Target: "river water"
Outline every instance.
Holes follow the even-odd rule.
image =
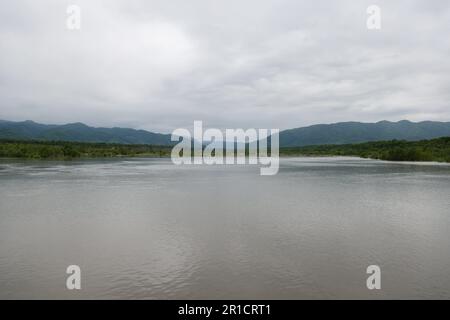
[[[260,176],[258,166],[201,166],[175,166],[167,159],[127,159],[56,162],[1,160],[0,165],[0,298],[66,299],[309,299],[450,298],[450,165],[395,163],[354,158],[283,158],[276,176]],[[81,269],[81,290],[67,290],[66,285],[66,267],[77,264]],[[367,290],[368,265],[378,265],[381,271],[381,290]]]

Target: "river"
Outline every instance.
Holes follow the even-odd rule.
[[[195,165],[174,166],[168,159],[127,159],[72,161],[0,161],[0,299],[11,299],[309,299],[450,298],[450,166],[441,164],[397,163],[346,157],[318,158],[281,158],[279,174],[272,176],[260,176],[258,166],[242,165],[215,166]],[[77,264],[81,269],[81,290],[67,290],[66,285],[66,267]],[[369,265],[378,265],[381,271],[381,290],[368,290],[366,269]]]

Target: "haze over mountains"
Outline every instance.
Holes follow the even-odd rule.
[[[450,122],[423,121],[415,123],[405,120],[397,122],[382,121],[375,123],[345,122],[330,124],[321,124],[286,130],[280,132],[280,147],[288,147],[325,144],[342,144],[394,139],[411,141],[436,138],[450,135]],[[135,144],[170,145],[177,143],[171,141],[171,135],[127,128],[97,128],[88,126],[82,123],[73,123],[62,125],[51,125],[41,124],[31,121],[16,122],[0,120],[0,139],[29,140],[92,142]]]

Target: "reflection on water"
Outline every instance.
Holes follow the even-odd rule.
[[[280,170],[277,176],[260,176],[258,166],[173,166],[169,160],[149,159],[136,159],[72,162],[0,161],[0,298],[240,298],[244,299],[285,298],[450,298],[450,166],[435,164],[401,164],[352,158],[290,158],[281,160]],[[72,264],[80,265],[82,272],[82,291],[68,291],[65,287],[66,267]],[[372,264],[380,265],[382,273],[382,289],[369,291],[366,287],[366,267]]]

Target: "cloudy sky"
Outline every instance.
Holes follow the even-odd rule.
[[[383,120],[450,120],[450,4],[448,0],[419,1],[407,0],[334,1],[266,0],[104,0],[46,0],[12,1],[0,0],[0,119],[16,121],[30,119],[45,123],[83,122],[95,126],[121,126],[168,132],[180,127],[191,127],[194,120],[203,120],[205,126],[221,128],[289,128],[313,124],[353,120],[369,122]],[[81,30],[69,30],[66,25],[67,8],[71,3],[81,7]],[[367,6],[375,4],[381,8],[381,30],[367,30]]]

